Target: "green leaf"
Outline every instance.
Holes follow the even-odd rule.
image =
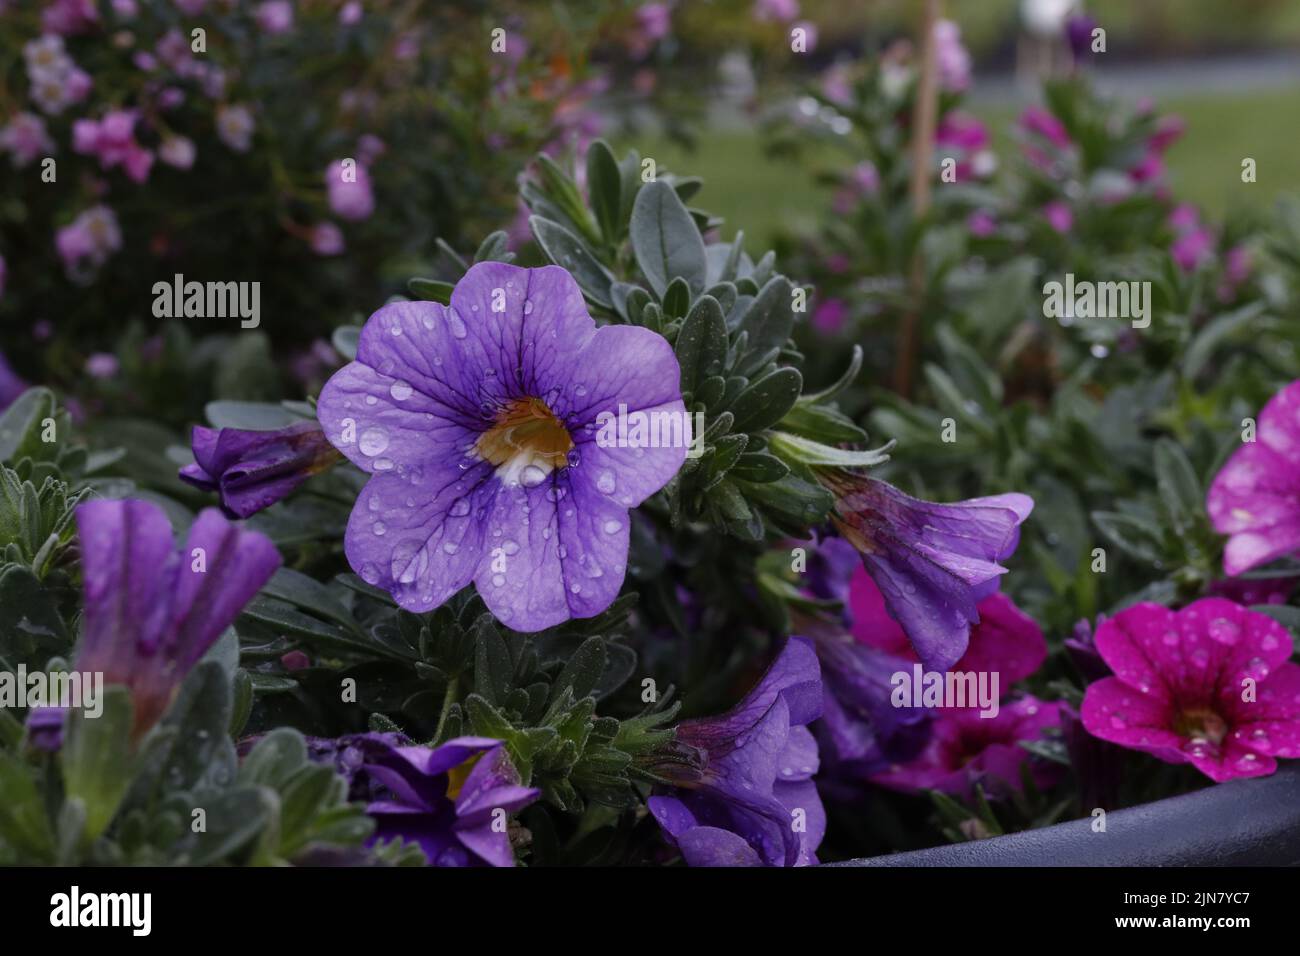
[[[498,230],[488,234],[474,254],[474,262],[478,263],[487,261],[512,262],[516,256],[508,250],[509,235],[503,230]]]
[[[720,372],[726,357],[727,337],[724,317],[720,306],[715,299],[706,295],[699,298],[686,317],[676,339],[675,350],[681,370],[681,389],[683,393],[694,392],[698,384]]]
[[[664,181],[646,183],[640,190],[633,206],[630,229],[632,245],[638,265],[656,294],[662,298],[671,280],[677,277],[685,279],[693,293],[698,294],[704,290],[706,274],[706,261],[703,241],[693,220],[674,190]]]
[[[54,850],[54,836],[34,775],[34,769],[25,764],[17,754],[0,750],[0,810],[0,839],[18,852],[22,863],[53,862]]]
[[[1091,515],[1092,520],[1107,539],[1122,550],[1152,565],[1160,562],[1163,549],[1161,530],[1152,524],[1127,514],[1116,512],[1093,511]]]
[[[534,236],[550,260],[570,272],[586,297],[595,304],[608,309],[612,308],[611,287],[614,277],[596,258],[583,242],[562,226],[550,220],[534,214],[529,221]]]
[[[307,575],[289,568],[281,567],[262,588],[262,593],[281,600],[338,624],[351,631],[359,637],[364,638],[364,633],[352,615],[339,599],[324,585]]]
[[[1176,533],[1182,538],[1199,524],[1204,513],[1204,497],[1199,480],[1183,449],[1173,439],[1161,438],[1155,445],[1155,467],[1161,502]]]
[[[772,350],[782,348],[790,336],[793,326],[792,285],[784,276],[775,276],[764,285],[757,296],[739,318],[737,328],[748,333],[749,337],[748,357],[764,355]],[[749,374],[753,369],[742,366],[739,370],[740,374]]]
[[[1231,312],[1218,316],[1204,326],[1191,341],[1183,356],[1181,367],[1182,375],[1190,380],[1195,379],[1208,362],[1220,345],[1248,326],[1263,313],[1267,306],[1266,301],[1254,301]]]
[[[45,419],[55,417],[56,401],[54,394],[44,387],[35,387],[27,390],[17,397],[0,416],[0,461],[18,461],[25,457],[39,458],[38,449],[42,444],[41,439],[42,423]]]
[[[103,710],[99,717],[88,717],[83,709],[73,708],[68,712],[61,758],[67,799],[80,799],[86,807],[85,839],[92,842],[105,831],[114,817],[131,781],[134,767],[131,757],[131,733],[133,721],[133,707],[128,689],[118,686],[106,687],[102,695]]]
[[[798,402],[802,405],[821,404],[833,398],[854,382],[861,369],[863,361],[863,351],[861,346],[854,344],[849,366],[837,381],[820,392],[802,394]]]
[[[220,400],[206,403],[205,415],[212,427],[267,431],[277,430],[302,421],[302,417],[291,412],[278,403],[229,400]]]
[[[346,325],[335,329],[331,337],[331,343],[335,350],[347,361],[355,361],[362,326]]]
[[[597,139],[589,146],[586,157],[587,185],[592,207],[606,245],[615,247],[622,237],[622,202],[621,198],[622,176],[616,159],[608,144],[603,140]]]
[[[584,641],[574,652],[552,685],[549,702],[554,703],[566,689],[572,690],[574,700],[584,698],[591,694],[599,682],[606,666],[607,656],[604,638],[597,636],[593,636]]]
[[[433,301],[446,305],[450,304],[451,295],[454,290],[454,284],[439,280],[419,277],[408,280],[408,290],[417,300]]]
[[[832,445],[843,444],[864,444],[867,440],[867,433],[837,409],[823,405],[806,405],[797,403],[779,422],[783,429],[813,440]]]
[[[769,447],[775,454],[787,460],[813,466],[856,467],[870,467],[889,460],[888,452],[893,446],[893,441],[877,449],[856,451],[834,448],[790,433],[774,432],[769,437]]]
[[[790,473],[789,467],[777,457],[763,452],[747,452],[740,455],[729,473],[733,478],[756,483],[776,482]]]
[[[740,394],[730,408],[734,416],[733,430],[737,432],[757,432],[776,424],[793,408],[802,388],[802,377],[798,370],[790,367],[776,369],[754,382]]]

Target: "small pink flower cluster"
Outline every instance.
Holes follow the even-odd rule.
[[[76,65],[65,50],[62,36],[55,33],[47,33],[25,44],[23,51],[32,99],[42,111],[56,117],[68,107],[85,99],[93,85],[90,76]]]

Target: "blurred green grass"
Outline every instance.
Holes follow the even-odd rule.
[[[1266,213],[1280,193],[1300,192],[1300,156],[1296,152],[1294,118],[1300,115],[1300,89],[1161,98],[1157,109],[1178,114],[1187,122],[1186,134],[1166,155],[1174,197],[1201,205],[1213,220],[1241,212]],[[736,227],[743,228],[758,248],[766,245],[777,232],[812,227],[828,213],[829,193],[814,182],[815,171],[843,162],[843,153],[828,146],[807,150],[801,163],[765,156],[758,132],[744,128],[702,133],[694,151],[652,134],[614,145],[633,146],[669,170],[702,177],[706,182],[697,204],[728,220],[722,234],[729,238]],[[990,125],[1003,173],[1017,161],[1011,126],[1020,109],[982,103],[970,110]],[[1257,183],[1241,183],[1241,160],[1249,156],[1257,161]]]

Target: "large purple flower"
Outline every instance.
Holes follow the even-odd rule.
[[[324,470],[340,459],[316,421],[304,421],[277,430],[262,431],[225,428],[217,430],[195,425],[192,435],[192,449],[197,462],[180,469],[179,478],[205,491],[218,491],[222,508],[231,518],[245,518],[283,499],[310,477]]]
[[[356,360],[337,372],[322,390],[317,413],[331,443],[372,476],[353,509],[346,536],[346,556],[362,578],[389,591],[409,611],[430,611],[472,581],[494,615],[516,630],[533,631],[603,611],[616,598],[624,577],[629,538],[629,510],[658,490],[680,469],[690,437],[680,393],[680,370],[669,343],[649,329],[627,326],[596,327],[569,272],[553,266],[530,270],[489,261],[475,265],[457,285],[448,306],[426,301],[389,304],[371,316],[361,333]],[[611,441],[620,412],[629,425],[621,441]],[[631,426],[636,419],[651,424],[638,437]]]
[[[863,564],[883,596],[888,613],[900,624],[924,666],[930,670],[943,672],[952,668],[968,649],[971,625],[979,622],[978,603],[998,589],[999,576],[1007,570],[998,563],[1011,555],[1019,543],[1019,526],[1033,510],[1033,500],[1026,495],[1013,493],[943,504],[914,499],[885,482],[861,475],[838,472],[826,476],[826,482],[836,495],[834,520],[842,535],[861,553]]]
[[[349,781],[354,796],[368,800],[367,812],[378,824],[370,843],[399,837],[419,844],[432,866],[513,866],[515,862],[505,819],[536,800],[541,791],[522,785],[502,742],[491,738],[457,737],[435,748],[411,745],[398,734],[365,733],[333,740],[311,740],[313,757],[332,760]]]
[[[1289,384],[1270,399],[1259,414],[1257,440],[1245,444],[1233,453],[1211,483],[1207,498],[1207,509],[1215,530],[1230,535],[1224,553],[1224,571],[1233,577],[1280,557],[1300,551],[1300,381]]]
[[[182,680],[280,565],[280,556],[266,536],[237,528],[214,509],[203,510],[193,523],[183,549],[177,550],[166,515],[158,506],[141,500],[96,500],[80,505],[76,512],[84,582],[85,611],[82,642],[74,670],[104,673],[104,684],[128,686],[134,703],[134,734],[138,737],[163,715]]]
[[[825,832],[825,814],[812,777],[818,770],[818,747],[806,725],[821,715],[822,688],[817,657],[808,639],[792,637],[757,686],[732,710],[721,716],[683,722],[678,728],[676,742],[692,759],[665,771],[676,786],[671,794],[652,796],[647,804],[669,840],[679,849],[687,863],[694,866],[792,866],[816,863],[815,851]]]

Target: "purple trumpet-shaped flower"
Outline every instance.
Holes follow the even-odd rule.
[[[238,529],[213,508],[202,511],[195,520],[183,549],[177,550],[166,515],[158,506],[141,500],[97,500],[80,505],[76,512],[84,581],[84,628],[75,671],[104,673],[104,684],[128,686],[134,703],[134,736],[138,738],[161,718],[186,675],[281,564],[280,556],[265,535]]]
[[[432,866],[514,866],[515,859],[504,820],[536,800],[540,790],[522,785],[503,744],[494,738],[458,737],[435,748],[411,745],[399,734],[366,733],[333,740],[311,740],[312,757],[331,760],[349,781],[354,798],[368,800],[367,812],[378,824],[370,843],[399,837],[419,844]]]
[[[332,466],[340,457],[315,421],[303,421],[277,430],[260,431],[229,428],[215,429],[195,426],[192,435],[192,448],[196,462],[179,470],[179,478],[203,490],[219,492],[221,508],[232,518],[245,518],[285,498],[310,477]]]
[[[896,764],[908,763],[925,749],[931,735],[931,710],[921,707],[895,707],[891,701],[893,674],[910,671],[911,662],[855,640],[851,634],[829,629],[814,636],[825,688],[822,718],[815,728],[830,780],[835,783],[861,781]]]
[[[818,746],[806,725],[821,715],[823,695],[818,662],[811,643],[805,638],[792,636],[758,685],[732,710],[720,716],[683,722],[677,729],[676,744],[693,758],[664,770],[676,788],[669,794],[652,796],[647,804],[666,835],[691,866],[796,866],[816,863],[815,851],[825,832],[825,814],[812,777],[818,770]]]
[[[511,628],[530,632],[604,611],[617,595],[625,575],[630,525],[628,512],[671,480],[684,460],[691,433],[679,389],[680,369],[669,343],[649,329],[619,325],[596,328],[571,275],[557,266],[529,270],[490,261],[473,266],[456,286],[448,306],[428,301],[392,303],[372,315],[361,332],[356,360],[337,372],[322,389],[317,413],[331,443],[372,476],[352,512],[345,540],[347,559],[363,579],[390,592],[407,610],[428,612],[473,581],[490,610]]]
[[[861,553],[864,566],[883,596],[888,613],[899,623],[926,669],[947,672],[961,659],[968,646],[971,626],[980,620],[976,605],[998,589],[998,578],[1007,570],[998,563],[1013,554],[1019,540],[1019,526],[1033,510],[1032,498],[1014,493],[943,504],[914,499],[881,480],[841,471],[826,474],[823,478],[836,497],[833,519],[841,534]]]

